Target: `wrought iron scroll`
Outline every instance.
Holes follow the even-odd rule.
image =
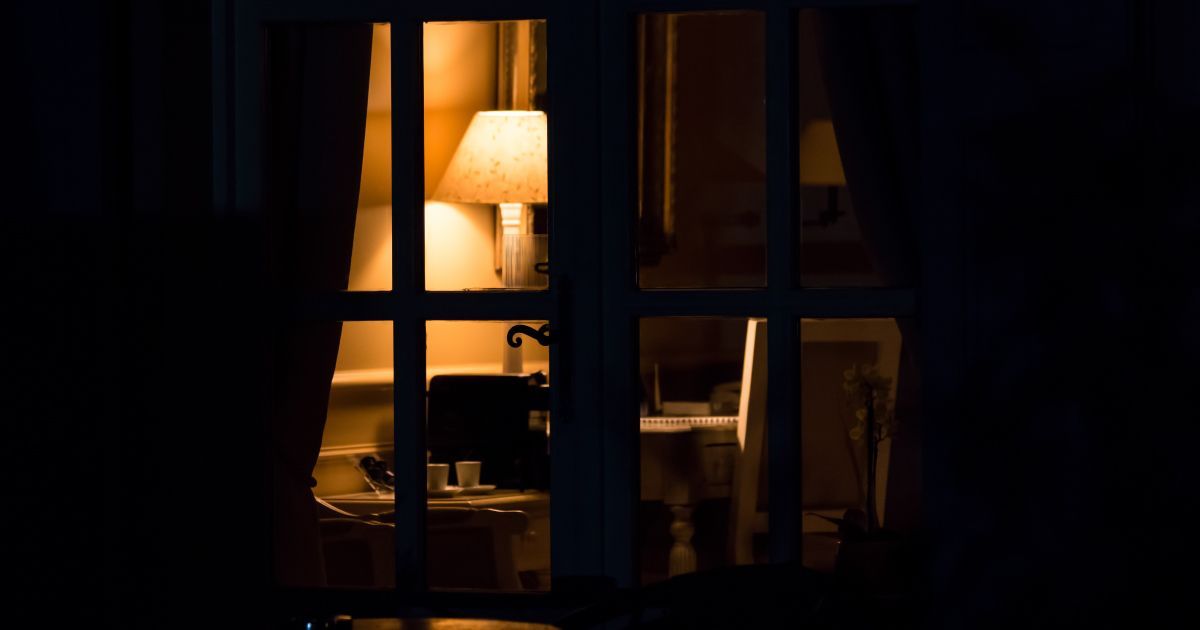
[[[523,341],[518,335],[526,335],[538,343],[543,346],[548,346],[556,341],[557,337],[552,335],[549,323],[546,323],[536,330],[530,326],[522,324],[515,325],[508,330],[507,337],[507,342],[511,347],[516,348],[521,346]]]

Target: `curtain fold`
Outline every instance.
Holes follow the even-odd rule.
[[[916,10],[908,6],[819,10],[819,48],[833,122],[847,182],[864,242],[882,286],[915,286],[919,266],[917,232],[919,177],[919,90]],[[918,331],[914,321],[898,320],[903,340],[895,407],[899,431],[892,443],[884,521],[889,528],[910,529],[918,524],[920,508],[920,419],[919,414]]]
[[[369,80],[372,26],[368,24],[299,24],[270,26],[266,36],[266,78],[264,98],[264,199],[269,232],[273,284],[282,300],[302,295],[334,293],[347,289],[360,182]],[[326,416],[331,382],[340,342],[341,322],[275,322],[269,439],[271,448],[272,535],[276,581],[279,586],[310,587],[326,584],[311,474],[318,458]]]

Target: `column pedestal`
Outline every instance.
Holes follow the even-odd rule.
[[[694,526],[690,519],[694,507],[682,505],[677,505],[670,508],[674,518],[669,530],[674,540],[670,553],[668,573],[670,577],[695,571],[697,564],[697,555],[691,541],[694,534]]]

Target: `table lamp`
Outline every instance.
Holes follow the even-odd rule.
[[[838,209],[838,188],[846,186],[846,179],[841,160],[833,122],[829,119],[815,119],[805,124],[799,140],[799,177],[801,186],[818,186],[827,188],[828,199],[826,208],[821,212],[818,220],[805,223],[809,225],[829,226],[845,213]]]
[[[505,288],[530,288],[538,285],[545,286],[545,277],[535,273],[534,266],[544,254],[545,238],[526,234],[524,204],[546,203],[548,199],[547,166],[547,120],[544,111],[509,110],[476,112],[433,195],[433,199],[446,202],[496,204],[500,207],[496,251],[498,269],[503,259],[503,279]],[[521,350],[504,343],[503,368],[504,373],[520,373],[523,369]]]
[[[524,204],[547,203],[547,125],[545,112],[513,110],[509,111],[480,111],[475,114],[433,195],[434,200],[449,202],[497,204],[500,210],[500,228],[497,232],[497,269],[504,243],[517,241],[501,237],[523,234]],[[506,287],[512,281],[507,278],[526,278],[525,274],[506,274]]]

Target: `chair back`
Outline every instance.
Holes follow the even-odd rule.
[[[766,438],[767,380],[767,322],[763,319],[750,319],[747,323],[745,350],[737,429],[739,452],[735,466],[731,499],[730,538],[731,555],[735,564],[753,564],[753,534],[766,532],[766,512],[759,513],[759,493]]]
[[[319,519],[326,574],[326,581],[329,586],[371,588],[389,588],[395,585],[395,531],[393,525],[353,518],[337,517]]]
[[[316,504],[316,508],[319,518],[357,518],[357,515],[337,507],[322,498],[314,496]]]
[[[429,507],[427,514],[427,571],[429,586],[443,588],[470,588],[512,590],[521,590],[521,584],[517,569],[517,554],[520,538],[527,530],[529,519],[525,512],[461,507]]]

